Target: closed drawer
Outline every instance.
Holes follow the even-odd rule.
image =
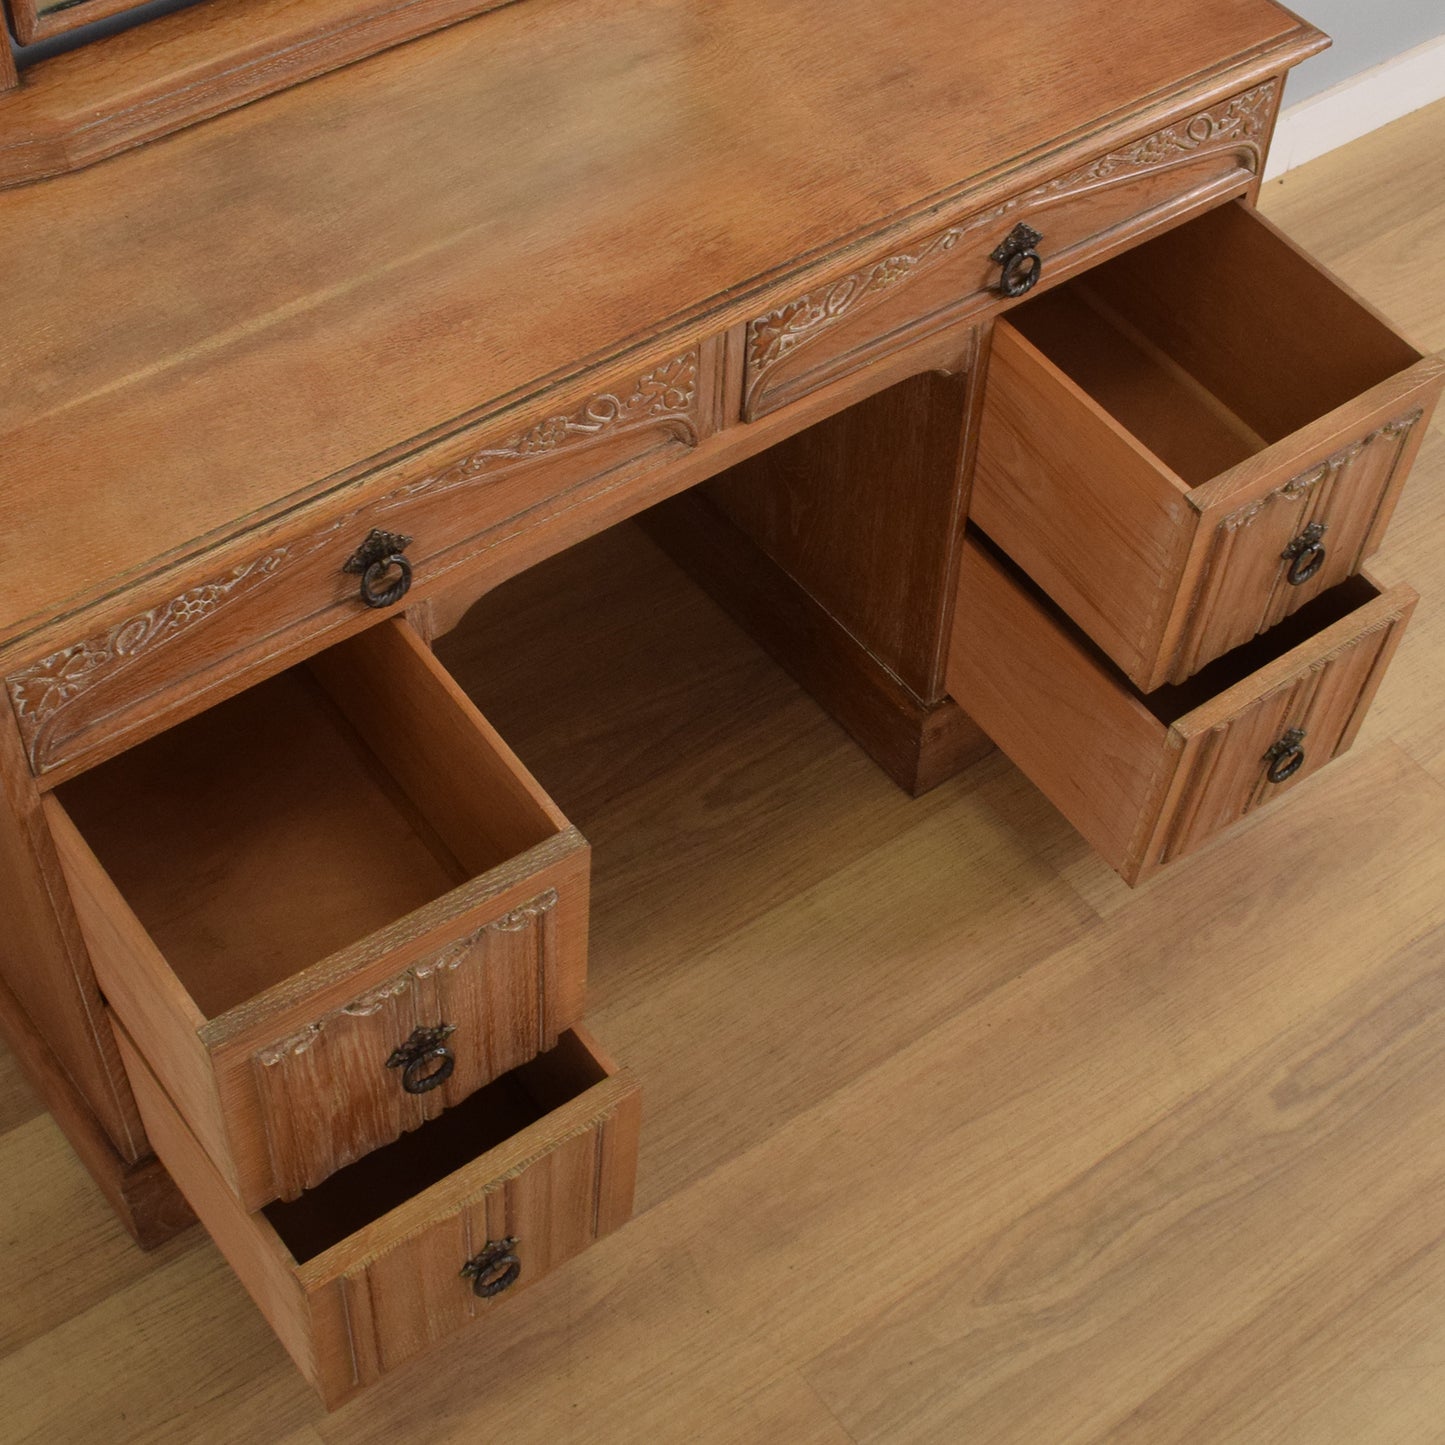
[[[298,1194],[353,1160],[415,1127],[552,1045],[584,1010],[589,848],[404,622],[386,621],[64,785],[44,803],[102,992],[230,1186],[249,1208]]]
[[[1010,564],[974,534],[965,540],[947,677],[950,693],[1099,852],[1131,884],[1190,852],[1250,813],[1284,796],[1351,745],[1402,634],[1417,597],[1407,585],[1383,590],[1362,574],[1321,595],[1276,628],[1203,670],[1185,684],[1142,695]]]
[[[1378,545],[1445,378],[1441,358],[1426,358],[1250,209],[1235,203],[1208,213],[1017,309],[995,326],[970,514],[1144,691],[1183,679],[1355,573]]]
[[[122,1027],[119,1044],[153,1148],[309,1382],[330,1407],[474,1320],[487,1316],[630,1216],[636,1170],[641,1091],[582,1031],[564,1032],[554,1049],[484,1088],[437,1120],[342,1171],[296,1200],[251,1213],[239,1204]]]
[[[1277,83],[1272,80],[1092,158],[979,213],[897,250],[848,269],[752,320],[747,327],[743,417],[754,420],[984,307],[1009,298],[1011,287],[1051,284],[1148,228],[1227,195],[1242,192],[1258,172],[1277,101]],[[1041,270],[1029,280],[1036,260],[1020,255],[1010,262],[1009,285],[995,253],[1022,224],[1038,235],[1031,247],[1022,231],[1015,239],[1036,254]]]
[[[711,342],[615,379],[611,385],[521,423],[434,448],[395,469],[395,485],[349,506],[343,496],[311,509],[311,520],[261,529],[244,545],[197,566],[145,606],[121,608],[112,618],[7,673],[6,686],[33,773],[59,781],[125,747],[127,738],[164,714],[188,715],[208,689],[227,690],[247,667],[281,654],[315,650],[317,638],[354,632],[378,615],[362,598],[363,587],[381,602],[402,579],[402,566],[383,559],[399,554],[407,560],[410,602],[456,582],[457,575],[532,526],[552,523],[688,452],[710,429],[716,407]],[[368,554],[379,564],[369,579],[349,567]]]

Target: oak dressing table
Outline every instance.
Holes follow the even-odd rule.
[[[317,3],[301,44],[294,5],[198,6],[19,75],[0,103],[4,498],[14,557],[0,609],[0,896],[6,920],[0,1014],[12,1047],[96,1181],[144,1245],[201,1218],[307,1377],[331,1406],[524,1290],[630,1213],[640,1087],[584,1030],[589,848],[428,646],[501,581],[623,519],[635,516],[800,679],[901,786],[920,792],[999,745],[1129,881],[1140,880],[1291,789],[1350,744],[1408,619],[1414,594],[1367,575],[1441,385],[1443,371],[1252,212],[1286,71],[1326,42],[1270,0],[1185,7],[1048,0],[1015,17],[940,4],[526,0],[504,7]]]

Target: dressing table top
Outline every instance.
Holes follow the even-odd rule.
[[[0,639],[11,641],[314,498],[481,416],[563,398],[585,380],[744,321],[853,248],[903,243],[1024,184],[1074,144],[1102,147],[1182,94],[1226,95],[1320,47],[1323,37],[1269,0],[1217,0],[1208,7],[1162,6],[1151,0],[1041,0],[1025,9],[959,6],[955,0],[715,0],[526,0],[417,41],[74,174],[0,193],[0,243],[8,283],[0,300],[0,500],[26,564],[0,596]]]

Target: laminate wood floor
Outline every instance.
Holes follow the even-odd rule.
[[[591,1023],[644,1080],[646,1115],[636,1220],[468,1336],[328,1418],[199,1229],[146,1256],[132,1247],[7,1058],[0,1067],[0,1440],[48,1442],[200,1441],[329,1445],[412,1442],[1083,1442],[1416,1445],[1445,1440],[1445,432],[1435,423],[1377,570],[1413,579],[1424,600],[1356,749],[1277,811],[1255,815],[1234,837],[1130,894],[997,754],[919,801],[908,800],[634,529],[615,531],[509,585],[504,603],[487,601],[439,649],[596,848]],[[1269,186],[1266,211],[1427,348],[1445,345],[1445,112],[1442,103]]]

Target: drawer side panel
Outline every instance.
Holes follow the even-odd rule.
[[[1118,679],[1111,675],[972,537],[964,545],[947,680],[951,695],[1114,868],[1124,870],[1132,859],[1141,818],[1150,817],[1168,761],[1165,730]]]

